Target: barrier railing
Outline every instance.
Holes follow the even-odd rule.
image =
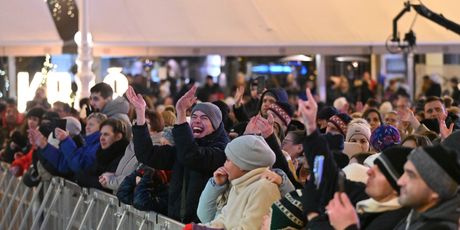
[[[21,177],[15,177],[8,172],[7,165],[0,166],[0,229],[64,229],[68,230],[73,229],[133,229],[176,230],[183,229],[184,225],[176,221],[154,212],[145,212],[137,210],[131,206],[120,203],[116,196],[94,189],[82,188],[73,182],[57,177],[51,179],[51,181],[42,181],[37,187],[31,188],[24,185]]]

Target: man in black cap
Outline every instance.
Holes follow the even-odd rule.
[[[410,207],[411,211],[405,220],[401,221],[395,229],[448,229],[457,230],[460,213],[460,197],[458,193],[458,187],[460,183],[460,167],[458,163],[456,153],[441,146],[441,145],[416,149],[409,155],[408,160],[404,166],[404,173],[398,181],[398,183],[401,187],[401,194],[399,198],[399,203],[405,207]]]

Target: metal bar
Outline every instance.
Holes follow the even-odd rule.
[[[58,185],[57,190],[49,207],[47,212],[46,213],[45,217],[41,226],[40,229],[41,230],[45,229],[45,227],[48,221],[51,214],[53,208],[56,203],[57,200],[60,195],[62,189],[61,185]]]
[[[124,211],[118,224],[117,225],[117,226],[116,230],[121,230],[121,227],[124,221],[126,216],[127,216],[126,213],[127,215],[127,210],[124,210]]]
[[[18,196],[18,192],[20,187],[21,187],[22,183],[22,176],[21,178],[16,185],[15,189],[8,204],[6,211],[5,211],[0,223],[0,228],[2,228],[6,220],[10,213],[10,211],[13,205],[16,200],[16,196]]]
[[[11,177],[8,183],[7,188],[4,190],[4,194],[1,201],[0,202],[0,210],[2,210],[3,204],[8,196],[8,191],[9,193],[10,187],[11,187],[14,180],[15,180],[14,176],[11,176]]]
[[[95,202],[94,198],[91,198],[90,202],[83,218],[79,227],[80,230],[84,228],[83,227],[85,223],[87,218],[88,218],[89,214],[90,213],[92,208],[93,208]]]
[[[26,211],[24,215],[20,226],[19,229],[23,229],[23,228],[26,222],[27,224],[27,218],[32,209],[33,204],[37,198],[39,193],[43,186],[43,183],[39,183],[38,187],[36,189],[30,202],[29,206]]]
[[[19,214],[22,210],[21,208],[24,203],[24,202],[27,198],[28,195],[31,190],[31,189],[27,187],[26,190],[23,195],[19,203],[15,212],[12,221],[11,219],[11,224],[9,228],[7,229],[12,229],[17,218],[18,218]]]
[[[138,230],[142,230],[143,227],[146,221],[146,218],[143,218],[141,223],[140,224],[139,228],[138,229]]]
[[[78,211],[82,202],[83,202],[83,194],[80,195],[75,208],[73,211],[68,224],[66,227],[66,230],[70,230],[72,226],[72,224],[74,220],[76,217]]]
[[[36,226],[40,218],[39,218],[43,211],[46,204],[48,200],[51,195],[53,189],[53,185],[51,182],[48,188],[44,198],[41,204],[37,213],[33,218],[33,222],[31,228],[32,230]]]
[[[111,205],[112,204],[107,204],[103,212],[103,214],[100,220],[96,229],[96,230],[100,230],[102,227],[103,222],[104,222],[108,212],[109,208]]]

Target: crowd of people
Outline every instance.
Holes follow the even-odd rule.
[[[96,188],[116,195],[120,201],[143,211],[155,211],[186,224],[184,229],[450,229],[457,230],[460,222],[460,152],[457,146],[460,142],[460,109],[455,100],[447,100],[436,96],[422,97],[414,102],[402,91],[384,101],[378,101],[372,97],[363,102],[340,97],[328,105],[319,101],[308,87],[303,97],[293,98],[282,88],[269,88],[259,92],[255,85],[238,87],[231,99],[223,101],[223,93],[209,81],[203,88],[198,88],[194,82],[186,85],[176,101],[156,100],[139,93],[131,85],[123,96],[115,98],[112,88],[105,83],[99,83],[90,89],[90,98],[82,100],[79,112],[62,102],[48,104],[41,88],[37,91],[36,99],[30,102],[25,113],[19,113],[14,100],[3,100],[0,105],[2,131],[0,159],[10,165],[9,172],[16,176],[22,176],[25,185],[32,187],[55,176],[73,181],[83,187]]]

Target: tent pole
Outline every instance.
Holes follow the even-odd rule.
[[[414,100],[415,84],[415,76],[414,59],[414,55],[413,51],[409,51],[407,54],[407,83],[409,86],[409,94],[411,99]]]
[[[323,55],[317,54],[315,58],[316,62],[316,66],[318,75],[317,78],[316,82],[317,90],[317,94],[319,95],[320,99],[320,101],[325,102],[326,102],[326,72],[325,55]]]
[[[8,56],[8,79],[9,83],[8,96],[11,98],[16,99],[17,97],[17,90],[16,67],[16,63],[15,56]]]
[[[93,86],[89,85],[95,80],[95,75],[92,71],[93,58],[92,47],[92,39],[89,35],[89,0],[79,0],[80,5],[79,14],[79,29],[81,36],[81,40],[77,41],[78,49],[78,56],[76,62],[78,66],[78,71],[76,77],[80,80],[79,91],[77,94],[77,98],[89,97],[90,94],[89,89]]]

